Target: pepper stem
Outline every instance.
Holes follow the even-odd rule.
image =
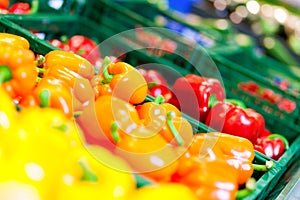
[[[43,55],[39,55],[37,59],[35,61],[36,66],[42,66],[40,65],[44,64],[45,60],[45,57]]]
[[[30,14],[33,14],[38,12],[39,6],[39,0],[33,0],[31,3]]]
[[[112,136],[113,139],[116,144],[120,141],[120,137],[118,131],[117,132],[118,128],[118,124],[115,122],[114,121],[111,125],[111,128],[110,128]]]
[[[255,171],[260,171],[264,172],[270,170],[272,167],[273,169],[274,163],[272,160],[268,160],[270,161],[266,161],[265,165],[252,164]]]
[[[282,135],[273,133],[274,134],[272,134],[266,137],[269,139],[279,138],[280,139],[284,142],[285,150],[289,149],[289,143],[287,139]]]
[[[103,61],[102,66],[102,71],[105,82],[105,83],[109,83],[113,77],[113,76],[108,73],[108,67],[111,62],[110,58],[106,56]]]
[[[159,104],[165,103],[164,102],[165,100],[163,96],[162,95],[158,95],[156,98],[155,96],[154,103]]]
[[[236,199],[242,199],[248,196],[255,190],[256,186],[256,180],[253,178],[249,178],[246,183],[245,188],[240,190],[236,193]]]
[[[40,107],[49,107],[50,101],[49,103],[50,99],[50,94],[48,90],[46,89],[45,89],[41,91],[39,95],[39,97],[41,104],[40,102]]]
[[[37,72],[42,74],[43,73],[47,70],[44,68],[37,67],[36,70],[37,68]]]
[[[177,142],[180,146],[184,144],[184,142],[181,136],[180,135],[172,122],[172,120],[175,116],[175,112],[171,111],[167,113],[167,124],[173,135]]]
[[[236,106],[238,106],[242,108],[242,109],[246,109],[247,108],[244,102],[241,101],[236,99],[225,99],[225,102],[228,102]]]
[[[211,94],[209,97],[208,102],[208,107],[211,108],[216,104],[218,103],[218,102],[217,98],[215,94]]]
[[[0,84],[4,83],[11,80],[12,78],[12,72],[10,68],[8,66],[4,65],[0,65]]]
[[[83,174],[81,178],[82,181],[96,182],[98,181],[98,177],[93,173],[83,161],[80,161],[79,164],[83,171]]]

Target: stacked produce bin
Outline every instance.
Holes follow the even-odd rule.
[[[268,57],[257,58],[248,51],[252,46],[241,46],[231,37],[239,34],[233,29],[226,32],[209,27],[196,26],[185,23],[177,16],[168,11],[160,9],[150,4],[112,2],[107,0],[82,2],[78,1],[63,1],[60,8],[55,10],[46,6],[51,1],[40,2],[39,12],[32,14],[2,14],[0,20],[0,29],[2,33],[9,33],[24,37],[30,44],[30,48],[34,53],[46,56],[49,52],[60,49],[50,41],[56,39],[62,41],[76,35],[86,36],[96,42],[100,51],[101,58],[94,60],[88,55],[87,59],[95,66],[95,74],[103,69],[104,57],[109,56],[123,61],[139,69],[152,69],[164,76],[167,82],[167,87],[172,88],[177,78],[191,74],[213,78],[219,80],[226,93],[226,98],[240,99],[250,108],[254,109],[264,117],[266,127],[269,131],[286,137],[290,145],[279,159],[270,158],[255,149],[255,156],[252,163],[262,165],[269,161],[273,163],[272,168],[262,171],[256,171],[250,176],[256,179],[255,189],[242,199],[265,199],[276,186],[281,177],[293,162],[299,158],[300,138],[299,134],[300,124],[298,117],[300,113],[299,91],[295,90],[300,85],[292,71],[286,70],[286,66]],[[218,130],[195,117],[183,112],[182,116],[191,125],[193,134],[203,133],[210,134]],[[138,173],[134,173],[136,188],[142,188],[146,186],[156,184],[153,180]],[[195,41],[185,37],[179,31],[183,26],[191,31],[202,33],[201,39]],[[282,88],[274,82],[275,78],[286,79],[292,84],[291,89]],[[155,96],[148,94],[143,102],[155,102]],[[91,133],[83,131],[83,135],[89,139]],[[171,31],[171,24],[176,25],[179,29]],[[140,7],[147,7],[147,13]],[[240,189],[244,189],[246,185],[240,185]],[[273,73],[279,76],[273,78]],[[160,42],[154,43],[155,38]]]

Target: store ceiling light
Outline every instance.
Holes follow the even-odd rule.
[[[246,4],[246,6],[249,12],[253,14],[258,14],[260,9],[260,6],[258,2],[256,1],[255,1],[251,0],[253,1],[248,1]]]

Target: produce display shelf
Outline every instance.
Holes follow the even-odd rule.
[[[289,138],[295,138],[300,127],[300,122],[299,117],[300,113],[299,88],[300,78],[295,70],[267,56],[256,56],[250,48],[233,48],[228,44],[220,47],[220,51],[209,50],[209,48],[203,48],[199,45],[194,44],[191,51],[187,46],[186,42],[182,42],[182,37],[178,34],[165,31],[165,33],[159,33],[163,36],[165,34],[182,47],[177,51],[172,54],[166,54],[161,58],[169,60],[163,63],[176,65],[189,70],[194,73],[199,73],[199,69],[204,67],[206,60],[200,60],[207,56],[202,54],[208,54],[217,65],[219,72],[210,72],[210,76],[220,72],[226,87],[227,96],[241,99],[245,102],[247,106],[252,107],[265,116],[265,118],[271,118],[268,123],[274,130],[280,128],[277,122],[282,121],[286,124],[284,128],[283,132],[288,132],[292,129],[295,135],[288,135]],[[115,34],[131,29],[135,28],[137,24],[146,27],[166,27],[157,23],[156,16],[164,16],[191,28],[196,27],[189,25],[170,12],[160,9],[152,4],[142,1],[131,3],[127,2],[118,4],[109,1],[103,0],[99,1],[91,2],[83,14],[93,21],[111,28]],[[239,83],[246,83],[251,81],[258,84],[259,87],[275,93],[276,97],[280,97],[282,100],[273,102],[255,94],[250,93],[238,87]],[[218,36],[219,32],[212,29],[207,29],[206,33],[214,38],[220,44],[227,44],[218,41]],[[286,101],[292,102],[294,108],[290,108],[290,110],[286,110],[281,107]],[[287,82],[289,86],[279,86],[279,82]],[[234,33],[230,32],[227,37],[233,37]],[[157,55],[151,55],[161,60]],[[189,52],[187,56],[182,52]],[[147,6],[147,10],[142,8]],[[110,19],[114,18],[113,23]]]
[[[82,34],[94,39],[100,43],[114,34],[115,32],[108,27],[94,22],[84,18],[85,17],[59,15],[51,17],[44,15],[33,15],[23,16],[8,15],[0,17],[0,28],[1,32],[13,33],[24,37],[29,40],[31,47],[36,53],[45,54],[51,50],[56,49],[46,42],[40,39],[29,31],[40,32],[45,34],[45,39],[50,39],[64,35],[70,36],[76,34]],[[299,139],[293,142],[290,149],[283,155],[282,160],[274,161],[275,165],[272,169],[266,172],[260,172],[254,173],[253,177],[257,179],[257,188],[253,194],[246,199],[262,199],[270,193],[277,183],[291,161],[293,156],[297,150]],[[128,61],[131,65],[147,63],[153,63],[164,64],[172,67],[181,74],[184,75],[192,72],[191,70],[175,64],[167,59],[154,56],[144,51],[138,51],[134,50],[126,54],[125,61]],[[214,131],[203,124],[187,116],[185,116],[192,125],[195,133],[200,132]],[[266,160],[272,160],[256,151],[254,163],[264,164]],[[122,48],[126,50],[130,49],[130,47],[126,47],[126,43],[122,42],[122,38],[111,45],[121,45],[114,47],[117,49]],[[149,183],[141,179],[140,186]],[[297,134],[295,134],[288,138],[293,141]],[[116,53],[113,51],[109,50],[103,54]],[[286,136],[289,134],[285,132],[281,132]],[[284,128],[283,123],[280,128]],[[290,133],[294,133],[296,131],[291,131]],[[266,119],[267,123],[270,119]],[[279,128],[276,132],[280,132]],[[223,81],[225,85],[227,82]]]

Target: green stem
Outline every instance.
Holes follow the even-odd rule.
[[[247,108],[245,104],[243,104],[245,103],[240,100],[234,99],[225,99],[225,102],[228,102],[233,104],[233,105],[241,107],[242,109],[246,109]]]
[[[39,55],[37,59],[35,60],[36,66],[42,66],[40,65],[44,64],[45,60],[45,57],[43,55]]]
[[[68,130],[68,126],[65,124],[63,124],[59,126],[53,126],[53,128],[61,131],[66,132]]]
[[[81,161],[80,160],[79,164],[81,167],[83,171],[83,174],[81,178],[82,181],[96,182],[98,181],[98,177],[90,170],[86,164]]]
[[[39,97],[41,104],[40,102],[40,107],[49,107],[50,101],[49,103],[50,97],[50,95],[49,90],[45,89],[41,91],[39,95]]]
[[[213,94],[209,96],[208,105],[209,108],[211,108],[220,101],[217,100],[217,98],[215,94]]]
[[[63,34],[60,38],[61,42],[64,42],[62,43],[67,44],[69,40],[68,36],[64,35]]]
[[[282,140],[284,142],[285,150],[289,149],[289,143],[287,139],[282,135],[273,133],[274,134],[272,134],[266,137],[270,139],[278,138]]]
[[[73,114],[73,116],[75,119],[79,117],[83,112],[81,111],[75,111]]]
[[[37,67],[37,72],[39,73],[43,73],[47,70],[44,68],[43,68]]]
[[[266,161],[265,165],[252,164],[254,168],[255,171],[263,171],[263,172],[267,171],[272,168],[273,168],[274,164],[274,163],[271,159],[270,161]]]
[[[244,189],[239,190],[236,194],[236,199],[242,199],[248,196],[255,190],[256,186],[256,180],[254,178],[250,178],[246,183],[246,185]]]
[[[36,80],[38,82],[39,82],[43,79],[41,77],[37,77]]]
[[[158,95],[156,98],[155,96],[154,103],[159,104],[163,104],[165,100],[163,96],[162,95]]]
[[[12,72],[10,68],[8,66],[4,65],[0,65],[0,84],[4,83],[11,80],[12,78]]]
[[[184,142],[177,130],[172,122],[172,120],[175,116],[175,112],[171,111],[167,113],[167,124],[173,135],[177,142],[180,146],[184,144]]]
[[[110,83],[110,82],[113,77],[113,75],[111,75],[108,73],[108,69],[107,69],[109,64],[111,63],[110,58],[106,56],[103,61],[102,66],[102,71],[105,82],[106,83]]]
[[[34,14],[38,12],[39,6],[39,0],[32,0],[31,4],[30,13],[30,14]]]
[[[113,122],[111,125],[111,130],[110,128],[112,136],[112,137],[114,141],[116,144],[120,141],[120,137],[118,132],[117,129],[118,131],[118,126],[116,122]]]

